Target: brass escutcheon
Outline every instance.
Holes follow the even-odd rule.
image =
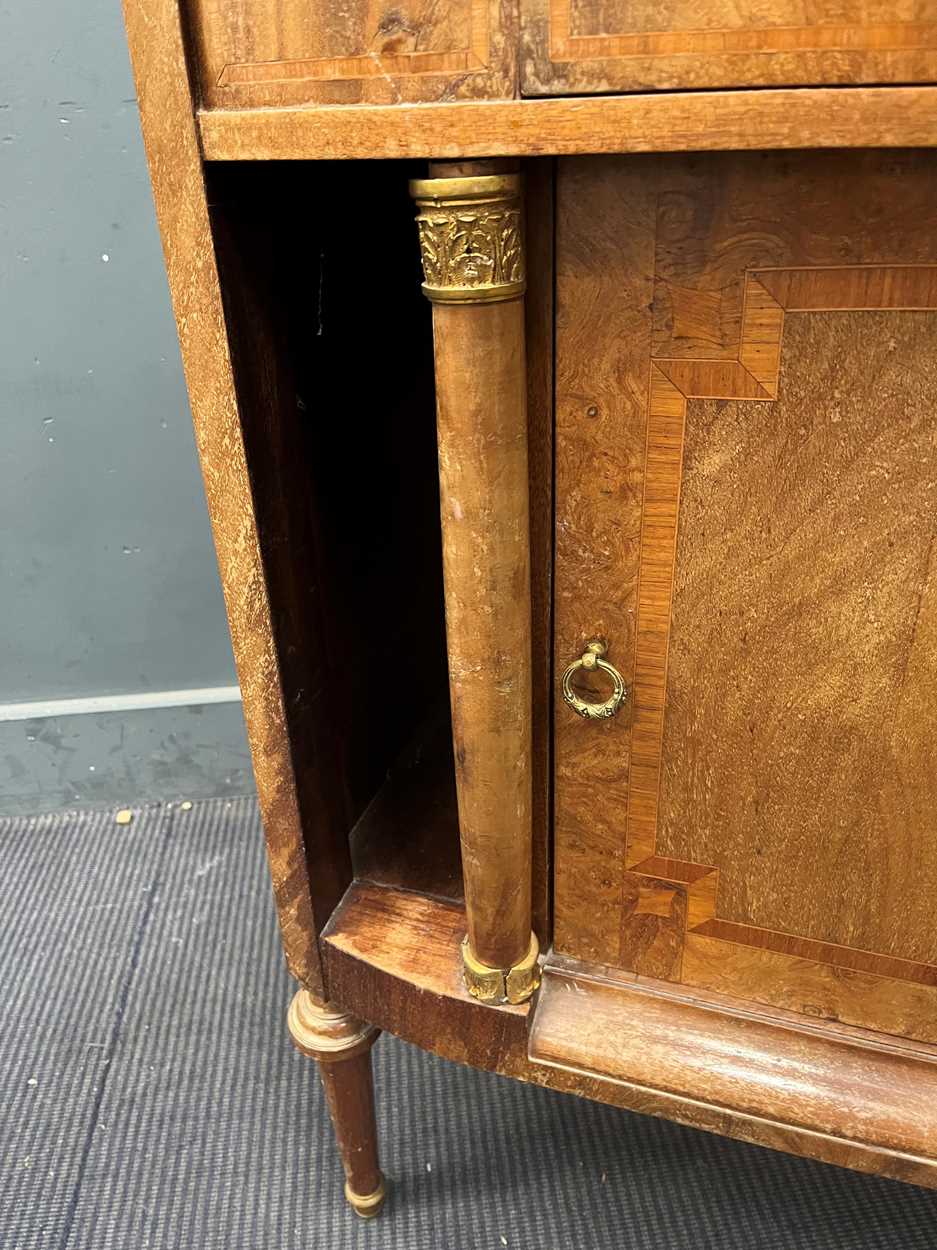
[[[602,640],[593,640],[588,643],[581,657],[568,666],[563,675],[562,682],[562,692],[564,701],[580,716],[587,719],[608,719],[617,713],[627,697],[628,693],[624,681],[617,669],[603,658],[607,652],[607,646]],[[579,697],[572,689],[571,678],[581,668],[591,671],[599,669],[611,678],[613,685],[613,692],[607,700],[597,703],[589,702]]]

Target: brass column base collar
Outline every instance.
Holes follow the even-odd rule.
[[[479,961],[471,951],[468,936],[462,941],[462,954],[465,985],[470,995],[481,1002],[519,1004],[528,1000],[540,984],[539,945],[536,936],[531,932],[530,946],[523,960],[507,969],[496,968]]]
[[[357,1214],[364,1219],[374,1218],[380,1211],[384,1203],[386,1195],[386,1186],[385,1179],[382,1174],[378,1187],[373,1193],[366,1195],[359,1195],[352,1189],[347,1181],[344,1188],[345,1198]]]

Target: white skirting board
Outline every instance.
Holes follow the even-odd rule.
[[[240,702],[241,697],[239,687],[235,685],[192,689],[154,691],[11,703],[0,703],[0,722],[28,720],[95,713],[124,712],[153,709]]]
[[[59,810],[136,805],[153,801],[195,799],[252,794],[254,785],[238,687],[213,687],[202,690],[175,691],[0,705],[0,816],[19,816]]]

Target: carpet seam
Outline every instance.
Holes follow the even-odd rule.
[[[166,820],[162,844],[156,859],[151,885],[137,921],[130,948],[130,955],[118,992],[109,1038],[102,1065],[102,1076],[93,1101],[91,1115],[82,1148],[72,1194],[67,1207],[59,1250],[66,1250],[72,1234],[95,1133],[99,1125],[101,1108],[118,1046],[135,975],[140,963],[144,940],[152,918],[156,899],[166,865],[174,826],[172,809],[159,804],[160,817]]]

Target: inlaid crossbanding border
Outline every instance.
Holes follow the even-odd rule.
[[[868,24],[820,24],[710,30],[698,29],[587,35],[572,35],[573,0],[549,0],[549,46],[551,59],[558,62],[606,59],[747,56],[776,53],[817,53],[908,52],[937,48],[937,22],[895,22]]]
[[[217,81],[218,87],[232,87],[306,80],[354,81],[363,79],[477,72],[488,68],[490,49],[490,12],[488,0],[469,0],[469,34],[467,47],[444,52],[420,51],[397,53],[376,52],[346,57],[316,58],[300,58],[226,64]]]
[[[937,309],[937,265],[868,265],[758,269],[745,273],[740,339],[736,360],[655,358],[650,365],[644,499],[638,581],[631,759],[626,824],[625,873],[620,944],[622,966],[664,979],[693,981],[684,961],[688,942],[697,940],[697,957],[708,940],[752,948],[789,961],[809,961],[858,974],[907,982],[912,995],[914,987],[937,988],[937,967],[720,919],[717,915],[718,868],[662,857],[656,852],[669,647],[687,406],[690,399],[752,400],[770,402],[777,398],[785,314],[830,311],[920,311]]]

